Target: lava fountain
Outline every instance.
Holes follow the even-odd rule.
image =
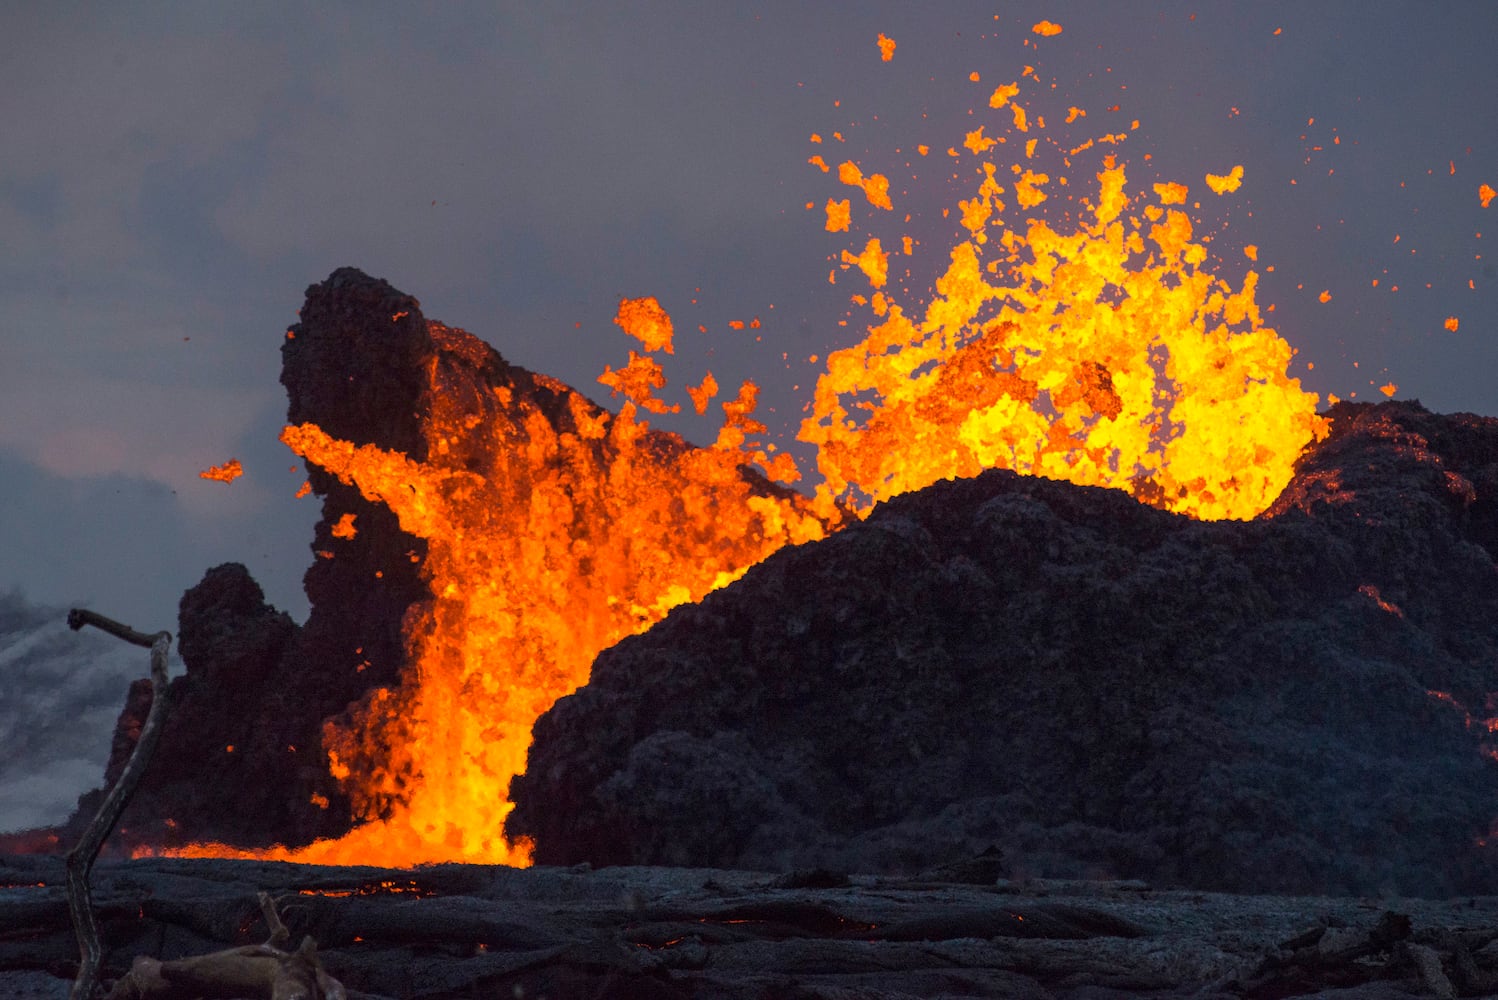
[[[433,598],[406,616],[408,663],[400,686],[373,690],[345,721],[325,725],[324,747],[362,822],[346,837],[272,855],[310,862],[403,866],[439,860],[528,864],[528,845],[502,839],[509,781],[524,769],[532,724],[555,700],[584,684],[598,652],[733,579],[780,547],[820,538],[888,497],[993,467],[1129,491],[1141,501],[1200,518],[1250,518],[1265,508],[1287,483],[1300,450],[1326,432],[1313,396],[1287,375],[1293,349],[1262,320],[1252,268],[1233,285],[1213,271],[1187,208],[1188,186],[1170,183],[1132,194],[1117,150],[1126,133],[1083,134],[1085,109],[1069,108],[1063,142],[1019,98],[1034,69],[988,94],[985,122],[947,152],[978,185],[955,209],[962,228],[945,271],[924,294],[901,296],[889,284],[890,267],[917,253],[911,237],[871,235],[840,254],[835,267],[870,286],[851,298],[871,315],[861,342],[829,353],[799,438],[815,448],[820,481],[810,496],[786,488],[800,476],[793,459],[764,440],[752,382],[723,404],[724,426],[712,448],[695,448],[650,426],[647,416],[672,410],[658,395],[674,336],[669,316],[652,297],[624,301],[615,320],[643,348],[599,380],[625,399],[617,415],[538,375],[534,394],[449,392],[457,370],[481,368],[493,351],[462,331],[429,325],[441,353],[429,377],[426,460],[332,438],[312,423],[287,427],[282,438],[297,454],[394,511],[403,529],[429,543],[421,568]],[[867,204],[894,219],[889,180],[848,159],[835,169],[814,155],[827,182],[857,189]],[[851,231],[851,200],[828,198],[827,231]],[[718,390],[709,373],[688,394],[701,413]],[[1243,172],[1203,177],[1216,196],[1231,195]],[[184,854],[245,853],[220,845],[195,845]],[[1044,22],[1035,33],[1054,36],[1061,27]]]

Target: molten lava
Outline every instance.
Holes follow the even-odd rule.
[[[227,483],[231,483],[243,474],[242,463],[237,459],[231,459],[219,466],[211,466],[207,469],[199,472],[199,478]]]
[[[429,540],[423,569],[435,598],[406,622],[411,667],[400,689],[373,691],[347,725],[329,724],[324,738],[335,775],[346,782],[361,818],[373,820],[342,840],[296,852],[298,860],[411,864],[441,860],[525,863],[526,850],[501,839],[509,778],[523,770],[533,722],[555,699],[580,687],[597,652],[661,619],[676,604],[697,600],[782,546],[823,536],[827,525],[811,514],[809,501],[746,471],[745,435],[755,433],[750,386],[728,405],[722,446],[694,450],[674,436],[652,432],[638,415],[659,383],[652,377],[602,380],[631,396],[616,417],[559,384],[537,378],[541,395],[500,391],[487,400],[442,393],[440,371],[425,430],[432,458],[420,464],[398,453],[331,439],[313,424],[286,428],[282,438],[295,452],[391,508],[406,531]],[[654,299],[623,303],[618,321],[650,351],[671,351],[670,323]],[[444,362],[457,365],[485,350],[473,337],[432,324]],[[629,369],[655,371],[653,361],[632,352]]]
[[[889,284],[891,258],[913,254],[912,238],[870,236],[840,255],[842,269],[862,273],[874,292],[853,297],[875,315],[863,341],[830,354],[799,437],[814,446],[821,480],[812,499],[772,485],[799,476],[790,456],[764,443],[751,382],[723,406],[726,421],[714,447],[697,450],[650,428],[640,414],[676,411],[657,396],[666,378],[655,354],[672,353],[671,319],[653,298],[623,301],[616,322],[644,347],[599,380],[626,400],[617,416],[539,375],[533,394],[500,389],[485,397],[446,391],[444,366],[482,365],[483,346],[466,334],[431,324],[441,352],[424,427],[430,460],[333,439],[311,423],[286,428],[282,439],[299,455],[392,509],[404,530],[428,541],[423,571],[435,599],[412,609],[405,624],[410,664],[399,688],[374,690],[347,720],[326,726],[325,748],[363,823],[345,838],[279,857],[394,866],[450,860],[527,864],[528,846],[502,840],[509,780],[524,769],[532,724],[555,700],[582,685],[598,652],[734,579],[782,546],[815,539],[887,497],[993,467],[1127,490],[1145,502],[1202,518],[1251,518],[1277,497],[1304,445],[1326,432],[1312,396],[1286,373],[1293,351],[1264,320],[1254,298],[1259,274],[1250,269],[1236,287],[1208,270],[1206,242],[1195,238],[1184,184],[1155,184],[1153,197],[1128,193],[1124,166],[1105,155],[1065,220],[1047,218],[1046,203],[1067,178],[991,157],[1019,145],[1030,160],[1039,141],[1050,142],[1065,168],[1081,153],[1125,138],[1109,133],[1062,145],[1044,138],[1045,118],[1018,104],[1019,82],[993,90],[994,119],[966,137],[978,187],[956,207],[963,234],[926,301],[901,304]],[[883,225],[895,219],[888,178],[849,161],[838,167],[836,182],[859,188]],[[850,201],[828,198],[826,230],[850,231]],[[710,373],[689,393],[699,414],[719,387]],[[1205,178],[1219,195],[1238,189],[1243,169]],[[1086,110],[1071,107],[1065,121],[1086,124]],[[1061,28],[1042,21],[1034,32],[1054,36]],[[215,844],[188,853],[227,853]]]
[[[1205,519],[1249,518],[1263,510],[1283,489],[1304,446],[1327,433],[1313,396],[1286,374],[1294,351],[1264,320],[1255,298],[1259,274],[1249,269],[1237,289],[1208,270],[1206,241],[1196,239],[1185,206],[1189,188],[1179,183],[1153,184],[1154,199],[1128,195],[1125,170],[1112,154],[1103,158],[1092,196],[1072,196],[1069,179],[1030,168],[1042,141],[1063,169],[1081,151],[1125,140],[1123,133],[1050,139],[1043,116],[1018,103],[1018,80],[994,88],[987,105],[1012,116],[1006,136],[1004,115],[966,134],[978,190],[957,205],[965,237],[951,249],[948,267],[924,302],[902,306],[887,285],[892,262],[878,236],[868,238],[861,253],[841,252],[843,270],[858,268],[874,292],[852,298],[875,315],[864,341],[831,354],[798,437],[817,447],[818,511],[830,515],[839,503],[865,513],[878,500],[993,467],[1130,491],[1144,502]],[[1205,174],[1205,185],[1219,196],[1239,190],[1245,171],[1239,164],[1223,175]],[[1013,140],[1023,142],[1025,163],[1000,164],[989,157]],[[1047,217],[1049,189],[1068,193],[1057,220]],[[847,163],[839,174],[846,184],[862,180],[861,168]],[[1085,122],[1086,110],[1072,107],[1065,123]],[[900,253],[911,256],[913,240],[903,235]],[[848,229],[847,208],[841,208],[837,229]]]
[[[800,439],[817,445],[820,511],[830,512],[837,500],[865,510],[880,499],[993,467],[1131,491],[1144,502],[1207,519],[1253,517],[1280,493],[1302,448],[1325,431],[1313,396],[1285,373],[1293,351],[1263,320],[1254,296],[1259,274],[1250,269],[1237,290],[1202,267],[1208,256],[1184,211],[1162,206],[1185,201],[1182,185],[1155,185],[1158,202],[1138,205],[1126,194],[1125,171],[1106,157],[1089,217],[1060,232],[1041,218],[1003,227],[1005,189],[995,164],[984,162],[977,196],[962,203],[962,223],[971,237],[956,246],[923,315],[913,320],[884,288],[888,264],[876,238],[857,257],[844,250],[844,261],[861,269],[876,292],[868,305],[881,320],[861,343],[830,354]],[[1014,196],[1022,208],[1050,178],[1015,169]]]

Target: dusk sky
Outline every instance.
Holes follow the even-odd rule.
[[[217,562],[244,561],[276,604],[300,619],[316,499],[293,499],[305,472],[276,438],[285,414],[278,350],[308,285],[352,264],[419,298],[427,316],[480,335],[511,361],[555,376],[613,407],[596,376],[635,346],[611,322],[619,298],[656,295],[677,322],[677,390],[710,367],[726,387],[752,376],[762,387],[766,422],[790,444],[817,370],[806,359],[857,339],[845,319],[854,283],[828,284],[829,257],[859,244],[859,222],[878,210],[855,204],[854,234],[826,233],[820,205],[850,192],[835,179],[841,159],[887,174],[932,277],[944,267],[955,227],[938,210],[972,194],[974,160],[940,156],[974,126],[993,86],[1036,66],[1036,99],[1085,108],[1092,128],[1130,131],[1118,151],[1134,190],[1175,179],[1203,199],[1222,275],[1236,287],[1248,266],[1241,246],[1259,246],[1260,305],[1299,354],[1293,370],[1310,390],[1379,401],[1384,383],[1436,410],[1498,414],[1498,273],[1485,248],[1498,239],[1498,205],[1482,208],[1480,186],[1498,186],[1498,4],[1483,2],[651,4],[0,4],[0,526],[0,586],[49,604],[83,603],[147,629],[174,629],[178,596]],[[1242,189],[1220,199],[1204,191],[1203,175],[1244,166]],[[235,457],[246,473],[230,485],[198,479],[198,471]],[[714,424],[696,417],[658,424],[710,442]],[[929,160],[906,167],[918,142],[934,148]],[[881,32],[898,44],[887,63],[875,43]],[[1064,28],[1049,38],[1030,33],[1045,18]],[[835,165],[830,176],[806,163],[817,152]],[[729,328],[758,316],[759,330]]]

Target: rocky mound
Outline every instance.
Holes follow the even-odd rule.
[[[526,774],[514,780],[508,833],[534,838],[538,863],[663,864],[782,869],[818,865],[868,872],[918,870],[998,844],[1017,874],[1116,876],[1227,890],[1444,894],[1498,889],[1495,848],[1483,846],[1498,811],[1498,773],[1485,720],[1498,672],[1498,421],[1466,415],[1435,416],[1414,403],[1337,405],[1331,437],[1303,456],[1295,480],[1268,514],[1252,522],[1202,523],[1160,512],[1119,493],[996,472],[899,497],[830,539],[780,551],[736,583],[601,654],[586,687],[558,702],[536,725]]]

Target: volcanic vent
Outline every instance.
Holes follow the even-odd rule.
[[[351,835],[297,855],[308,860],[525,862],[529,843],[501,838],[510,780],[523,770],[533,721],[558,698],[584,682],[596,653],[712,591],[784,546],[815,540],[869,513],[874,503],[994,467],[1124,490],[1153,506],[1205,518],[1254,516],[1290,481],[1294,457],[1327,428],[1289,367],[1294,353],[1256,306],[1257,272],[1230,282],[1186,211],[1188,187],[1169,182],[1133,191],[1113,151],[1127,135],[1095,128],[1073,107],[1060,127],[1019,104],[1019,79],[991,90],[984,124],[961,143],[978,188],[957,206],[961,228],[929,295],[920,293],[918,240],[908,232],[873,234],[895,220],[890,177],[846,160],[836,168],[836,189],[859,188],[869,205],[868,241],[835,259],[854,281],[868,281],[849,301],[873,314],[861,341],[830,351],[798,438],[816,448],[817,483],[811,497],[782,488],[801,474],[753,415],[758,389],[748,382],[721,404],[725,422],[712,447],[695,448],[647,423],[675,407],[658,397],[674,329],[655,299],[624,300],[615,321],[643,347],[598,380],[626,399],[615,416],[555,381],[511,366],[476,338],[424,320],[414,299],[348,268],[315,287],[283,346],[291,423],[282,438],[307,460],[325,508],[307,581],[314,612],[304,632],[268,638],[265,670],[223,669],[251,638],[195,612],[224,606],[275,619],[241,570],[212,574],[184,606],[184,652],[201,626],[212,641],[197,646],[182,693],[208,699],[225,725],[193,744],[221,784],[185,796],[205,816],[214,801],[233,814],[235,775],[278,774],[284,808],[262,810],[249,833],[221,834],[228,825],[175,816],[162,830],[136,826],[149,843],[202,839],[294,843],[358,819]],[[827,231],[852,233],[850,201],[827,200]],[[687,394],[703,414],[719,387],[707,372]],[[1011,137],[1024,162],[997,162]],[[138,697],[121,731],[123,748],[141,707]],[[1207,185],[1220,195],[1238,186],[1208,174]],[[235,714],[234,702],[253,695],[258,708]],[[831,184],[831,165],[811,157]]]

